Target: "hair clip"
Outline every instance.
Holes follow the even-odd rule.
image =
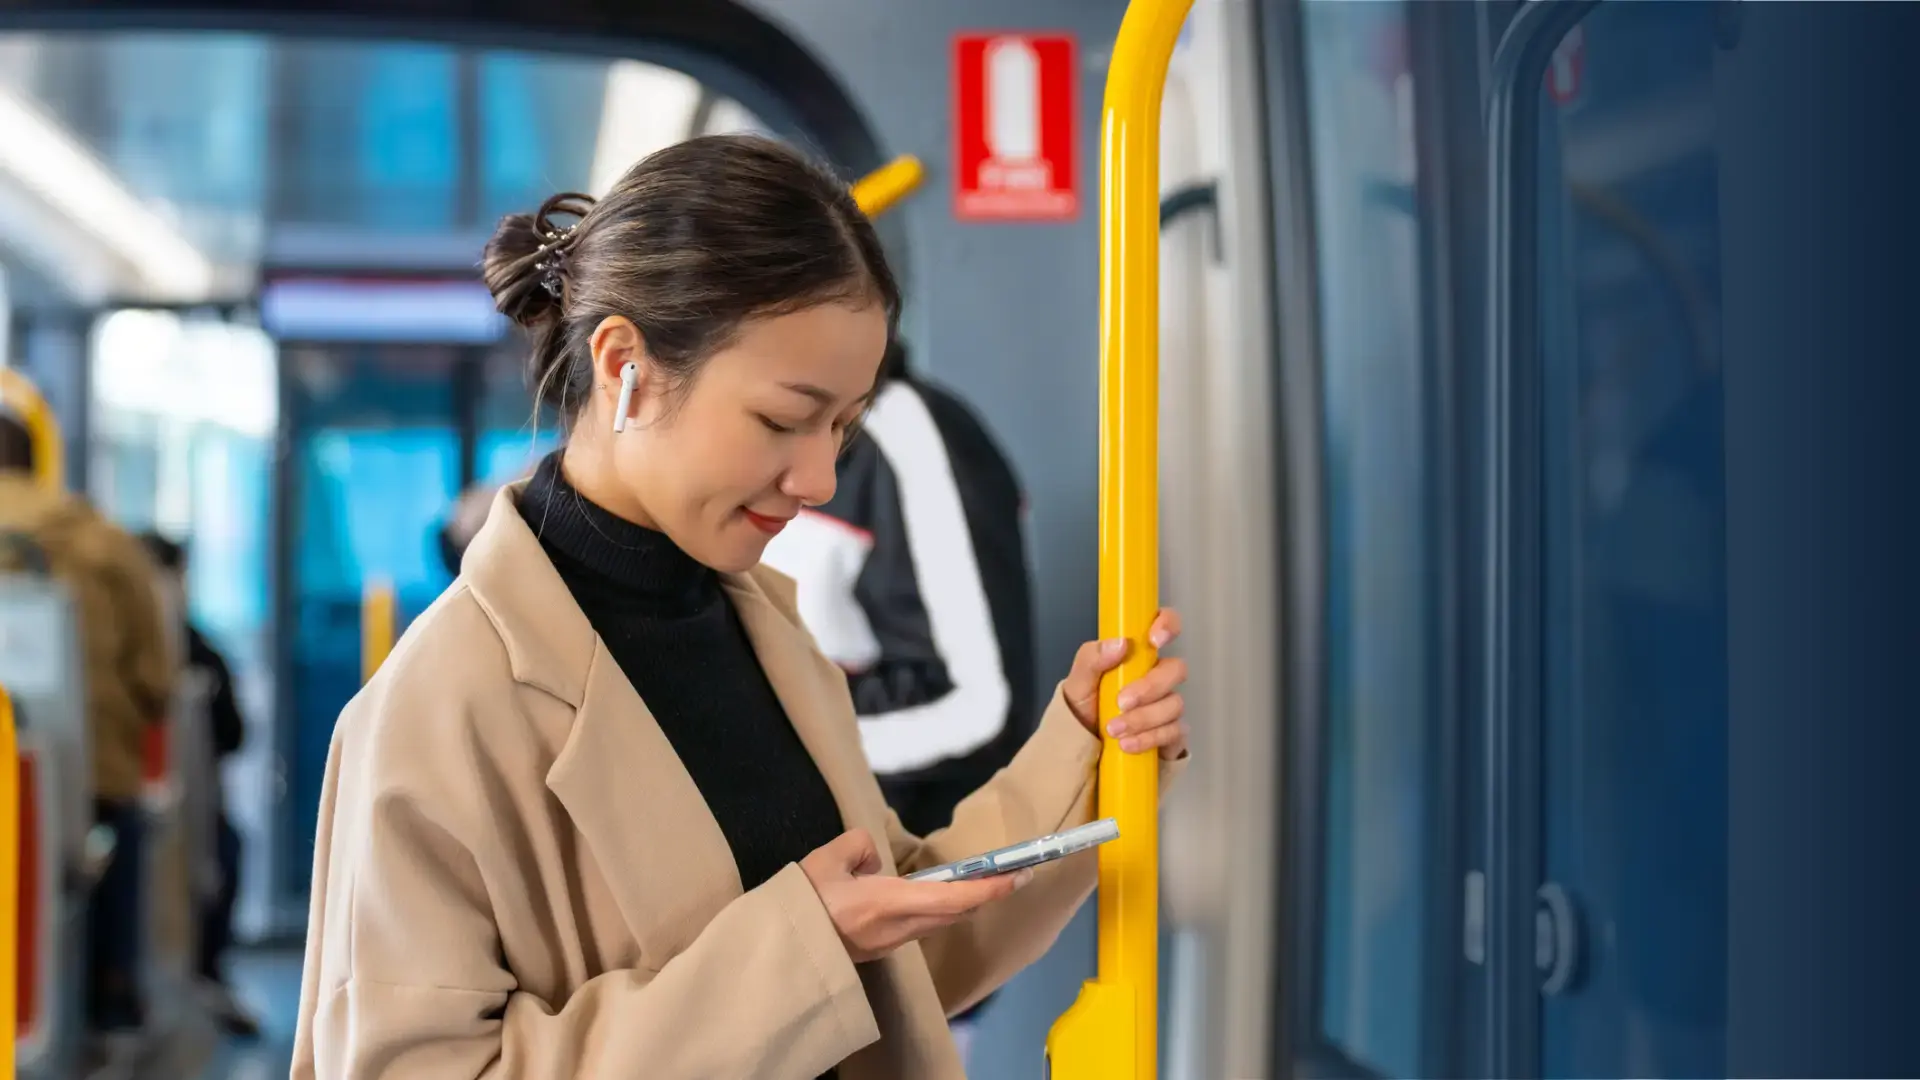
[[[563,292],[567,250],[574,235],[576,226],[570,225],[564,228],[547,232],[540,247],[536,253],[540,260],[535,263],[535,269],[541,272],[541,285],[552,297],[560,298]]]

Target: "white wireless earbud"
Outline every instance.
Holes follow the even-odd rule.
[[[624,432],[628,422],[628,416],[639,375],[637,363],[629,361],[621,369],[621,387],[616,406],[616,413],[613,423],[613,430],[617,433]]]

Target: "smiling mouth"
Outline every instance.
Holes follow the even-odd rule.
[[[771,517],[743,508],[741,513],[753,526],[769,535],[776,535],[783,530],[792,519]]]

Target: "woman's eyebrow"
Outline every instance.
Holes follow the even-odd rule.
[[[836,401],[836,396],[831,391],[812,384],[791,382],[784,382],[779,385],[785,389],[809,398],[821,405],[831,407]]]

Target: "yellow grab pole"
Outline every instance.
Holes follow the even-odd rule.
[[[915,156],[904,155],[862,178],[853,185],[852,194],[860,209],[871,218],[878,218],[919,187],[924,178],[924,166]]]
[[[57,420],[44,398],[28,378],[16,370],[0,367],[0,404],[6,411],[19,418],[26,428],[32,447],[35,474],[43,486],[57,489],[64,484],[64,449]]]
[[[1150,671],[1157,654],[1145,638],[1158,611],[1158,276],[1159,138],[1162,98],[1171,55],[1193,0],[1130,0],[1110,62],[1102,116],[1100,332],[1101,392],[1100,518],[1100,637],[1132,639],[1133,651],[1115,675],[1104,680],[1099,702],[1102,725],[1118,714],[1119,690]],[[1051,1075],[1058,1080],[1154,1080],[1158,1059],[1158,755],[1124,754],[1108,736],[1099,767],[1099,814],[1118,819],[1120,838],[1099,850],[1098,973],[1052,1030],[1047,1044]]]
[[[396,605],[392,585],[382,580],[370,580],[363,589],[362,626],[363,682],[370,681],[391,651],[395,641]]]
[[[17,733],[12,701],[4,685],[0,685],[0,1078],[11,1080],[15,1075],[18,1016],[19,926],[19,877],[21,795]]]

